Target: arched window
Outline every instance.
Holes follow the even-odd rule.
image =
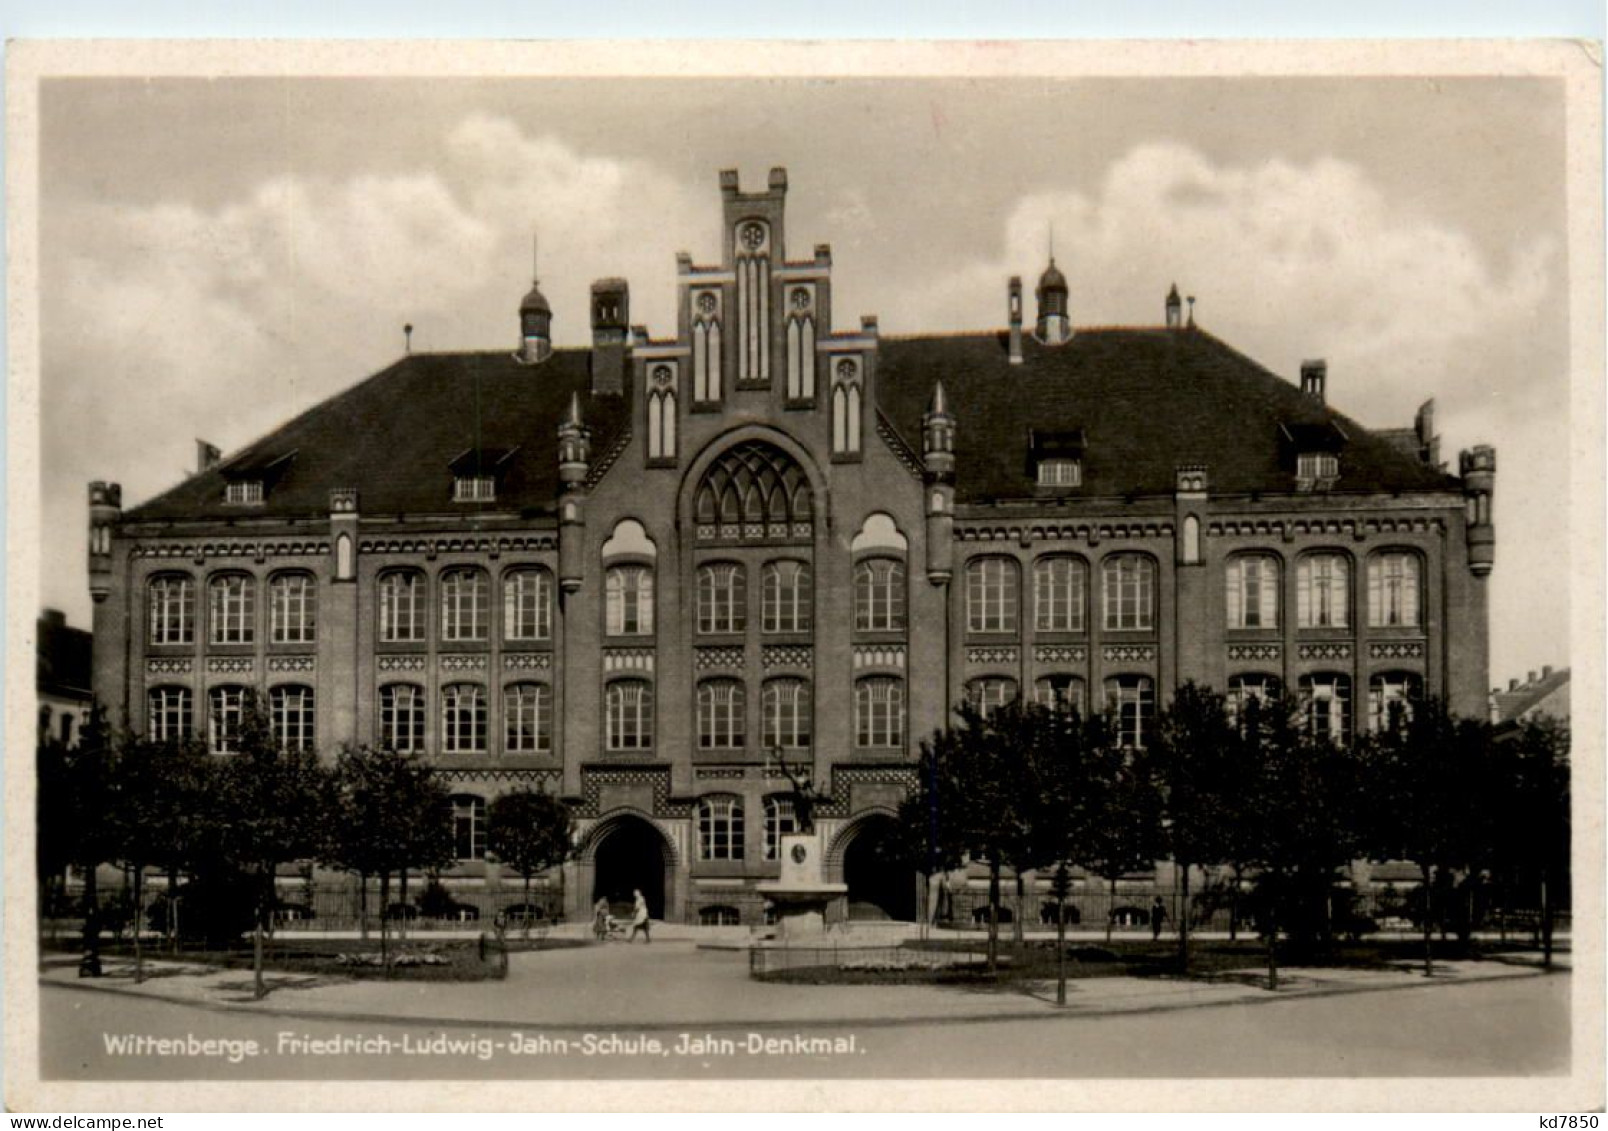
[[[239,686],[216,686],[209,689],[208,739],[210,748],[215,754],[238,753],[242,725],[247,707],[247,689]]]
[[[423,641],[425,637],[424,603],[426,582],[422,573],[410,570],[397,570],[381,574],[378,583],[378,636],[382,643],[414,642]]]
[[[709,927],[735,927],[740,925],[740,914],[737,908],[727,905],[710,905],[699,908],[699,925]]]
[[[833,424],[833,450],[835,454],[854,454],[860,451],[862,395],[860,383],[852,375],[847,379],[837,381],[832,400]],[[839,376],[845,373],[844,366],[849,364],[851,375],[854,371],[852,362],[839,362]]]
[[[1014,560],[1002,557],[974,558],[967,563],[967,629],[971,632],[1013,633],[1017,631],[1018,589],[1018,565]]]
[[[1198,564],[1201,559],[1200,532],[1200,522],[1198,517],[1192,514],[1185,517],[1183,527],[1182,552],[1182,564]]]
[[[697,294],[693,300],[692,348],[693,352],[693,395],[695,404],[717,402],[722,396],[720,305],[718,291],[705,291]]]
[[[552,749],[552,689],[544,683],[522,682],[508,685],[504,691],[504,750],[510,753],[544,752]]]
[[[762,569],[762,631],[766,633],[808,633],[812,626],[812,579],[810,567],[804,562],[789,560],[766,562]]]
[[[612,636],[651,635],[654,630],[654,574],[652,568],[644,565],[620,565],[611,567],[605,572],[606,632]]]
[[[183,687],[157,687],[148,691],[148,716],[147,737],[155,743],[180,741],[190,738],[193,733],[193,697],[190,689]]]
[[[701,860],[742,860],[744,855],[744,815],[740,798],[728,795],[714,795],[701,798],[698,803],[699,856]]]
[[[809,683],[799,678],[781,678],[767,681],[763,687],[763,745],[768,749],[774,747],[807,747],[811,745],[811,696]]]
[[[742,749],[746,743],[745,725],[746,705],[745,689],[739,681],[727,679],[718,679],[701,682],[698,688],[698,723],[699,747],[705,749]]]
[[[886,631],[903,631],[906,626],[906,593],[905,570],[903,562],[889,558],[873,558],[860,561],[855,568],[855,626],[857,631],[875,632]]]
[[[697,596],[698,632],[705,634],[740,633],[745,631],[747,606],[746,570],[738,563],[723,562],[701,565],[697,572]]]
[[[1154,725],[1155,702],[1153,682],[1148,676],[1124,675],[1110,678],[1104,682],[1107,705],[1121,745],[1138,748],[1146,745]]]
[[[511,569],[503,578],[503,616],[504,636],[507,641],[546,641],[552,638],[553,583],[551,573],[542,567]]]
[[[1410,551],[1389,551],[1373,555],[1368,561],[1369,627],[1418,627],[1420,623],[1421,561],[1417,554]]]
[[[482,753],[486,751],[487,723],[487,708],[484,688],[476,684],[461,683],[445,685],[442,689],[442,751],[449,754]]]
[[[1306,722],[1310,733],[1316,738],[1342,744],[1350,739],[1350,722],[1351,680],[1344,673],[1314,673],[1300,678],[1300,695],[1305,708]]]
[[[312,687],[301,685],[280,685],[272,688],[269,693],[271,726],[274,740],[281,748],[295,750],[312,750],[315,743],[314,691]]]
[[[385,685],[380,688],[380,721],[379,742],[382,747],[405,753],[416,753],[424,750],[425,722],[425,697],[422,687],[406,683]]]
[[[653,707],[651,686],[647,682],[638,680],[618,680],[608,684],[606,691],[606,749],[624,751],[650,749],[653,744]]]
[[[733,446],[716,459],[705,475],[695,497],[695,517],[701,538],[740,539],[750,538],[808,540],[813,520],[813,495],[803,468],[777,446],[760,441],[746,441]]]
[[[904,743],[905,699],[903,681],[894,677],[879,676],[857,680],[855,687],[856,725],[856,745],[861,748],[880,747],[902,747]]]
[[[1280,680],[1276,676],[1262,673],[1246,673],[1230,677],[1225,702],[1230,718],[1239,719],[1250,701],[1255,700],[1265,707],[1275,704],[1282,693]]]
[[[351,580],[354,576],[353,543],[351,536],[343,532],[336,537],[336,565],[335,572],[336,580]]]
[[[769,226],[762,221],[750,219],[740,222],[735,231],[735,269],[738,310],[738,333],[741,346],[739,361],[739,381],[757,381],[769,379],[770,275]]]
[[[228,573],[213,576],[208,583],[209,605],[209,643],[216,645],[248,645],[254,642],[255,614],[255,580],[245,573]]]
[[[1226,572],[1226,601],[1228,625],[1231,629],[1277,628],[1279,621],[1279,563],[1277,558],[1264,554],[1242,554],[1229,559]]]
[[[815,323],[809,312],[811,299],[808,290],[798,288],[791,292],[789,301],[795,312],[789,319],[787,329],[787,397],[791,400],[808,400],[814,397],[816,340]]]
[[[973,679],[966,684],[966,699],[985,718],[998,708],[1016,700],[1018,696],[1017,682],[1009,677],[990,676]]]
[[[471,795],[453,795],[450,799],[452,815],[455,857],[460,860],[483,860],[486,854],[486,803],[483,798]]]
[[[1081,715],[1086,712],[1084,680],[1069,674],[1051,674],[1037,679],[1034,684],[1034,693],[1036,702],[1053,710],[1071,710]]]
[[[1422,680],[1417,674],[1405,672],[1390,672],[1371,675],[1369,683],[1369,728],[1376,732],[1388,730],[1411,720],[1416,703],[1422,698]]]
[[[1134,630],[1154,630],[1154,606],[1155,568],[1152,559],[1138,554],[1118,554],[1105,559],[1102,566],[1103,578],[1104,628],[1111,631]]]
[[[781,837],[798,831],[794,801],[789,797],[771,795],[764,798],[764,859],[776,861],[779,857]]]
[[[1350,562],[1344,554],[1320,552],[1303,556],[1297,563],[1297,598],[1298,628],[1344,628],[1349,626]]]
[[[646,407],[648,458],[653,459],[670,459],[676,456],[676,397],[673,371],[669,365],[654,365],[651,371]]]
[[[1087,568],[1081,560],[1065,556],[1039,558],[1034,565],[1036,629],[1041,632],[1067,632],[1080,633],[1085,631]]]
[[[294,644],[312,644],[316,638],[317,604],[317,591],[315,578],[309,573],[278,573],[270,579],[270,639],[271,643]]]
[[[151,645],[188,645],[194,643],[194,581],[186,574],[162,574],[152,577],[147,588],[149,619],[148,639]]]
[[[489,639],[489,587],[487,577],[483,570],[467,567],[460,567],[444,571],[440,581],[441,604],[441,637],[443,641],[483,641]]]

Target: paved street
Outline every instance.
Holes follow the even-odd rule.
[[[46,1078],[108,1079],[441,1078],[992,1077],[1146,1077],[1530,1075],[1564,1071],[1568,1050],[1568,976],[1520,976],[1367,992],[1269,998],[1265,993],[1202,1005],[1182,998],[1124,1013],[1056,1013],[1029,999],[1040,1012],[1024,1014],[1015,1003],[990,1003],[1003,1020],[986,1020],[973,994],[955,994],[957,1020],[893,1021],[888,1003],[928,1001],[901,988],[870,992],[885,1007],[835,1023],[819,1008],[792,1024],[776,1019],[693,1027],[686,1037],[675,1025],[634,1026],[622,1018],[609,1021],[611,995],[592,983],[600,1021],[595,1027],[526,1027],[499,1021],[480,1026],[344,1017],[286,1017],[79,989],[74,983],[47,983],[41,987],[42,1070]],[[159,1051],[108,1051],[108,1037],[137,1035],[185,1042]],[[763,1013],[758,1005],[775,989],[728,980],[722,988],[750,999],[733,1017]],[[463,1016],[458,986],[408,987],[438,1001],[441,1015]],[[240,1046],[197,1049],[189,1038],[258,1042],[255,1056]],[[688,949],[667,964],[685,973],[704,961]],[[836,1043],[815,1052],[787,1043],[794,1035]],[[334,1038],[355,1040],[346,1053],[302,1042]],[[625,974],[623,950],[598,955],[615,974]],[[648,965],[644,947],[634,969],[656,980],[668,967]],[[484,984],[479,992],[507,991],[507,984]]]

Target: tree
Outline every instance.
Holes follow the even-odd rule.
[[[1153,763],[1164,801],[1163,813],[1167,847],[1181,877],[1181,903],[1179,915],[1179,962],[1181,973],[1189,969],[1190,868],[1218,863],[1231,853],[1227,845],[1235,825],[1239,798],[1236,767],[1237,737],[1221,696],[1190,681],[1179,688],[1169,707],[1158,716],[1153,751]]]
[[[413,869],[429,870],[447,866],[455,859],[449,792],[435,769],[415,756],[388,748],[345,748],[338,756],[334,772],[334,804],[337,817],[323,848],[326,861],[359,877],[361,930],[367,938],[367,889],[369,876],[381,877],[381,953],[388,958],[387,909],[390,875]]]
[[[1369,740],[1365,754],[1370,818],[1365,836],[1375,859],[1402,859],[1415,861],[1420,868],[1425,976],[1433,976],[1431,897],[1435,878],[1470,866],[1483,851],[1485,799],[1493,794],[1488,725],[1479,721],[1455,718],[1437,698],[1418,703],[1411,712],[1399,712],[1386,729]]]
[[[525,786],[495,798],[488,808],[487,847],[497,858],[520,874],[524,880],[525,930],[528,936],[530,917],[530,886],[533,875],[566,862],[574,852],[575,821],[569,806],[550,793]]]
[[[40,748],[36,771],[39,788],[36,813],[38,864],[41,876],[59,877],[67,866],[76,866],[84,872],[84,956],[80,971],[93,977],[100,974],[99,939],[101,920],[97,882],[97,866],[115,857],[114,798],[110,772],[116,752],[104,709],[94,703],[80,732],[79,745],[70,751],[54,743]]]
[[[218,829],[222,859],[239,867],[249,880],[253,897],[253,964],[255,997],[266,996],[263,974],[263,933],[273,913],[276,900],[275,875],[282,864],[315,857],[325,845],[335,810],[332,778],[311,750],[282,748],[274,739],[266,714],[254,694],[248,692],[238,737],[238,752],[223,759],[217,775]]]
[[[1570,766],[1570,732],[1568,724],[1550,717],[1528,721],[1495,737],[1491,747],[1495,788],[1486,793],[1487,810],[1499,809],[1487,822],[1495,852],[1491,863],[1508,877],[1511,886],[1535,884],[1539,895],[1539,929],[1545,967],[1552,966],[1553,926],[1560,893],[1567,899],[1571,865]]]
[[[116,805],[110,821],[115,855],[133,874],[135,981],[143,980],[143,949],[141,943],[144,872],[151,865],[162,869],[168,877],[165,927],[170,941],[176,945],[178,874],[191,866],[209,839],[203,826],[211,816],[209,801],[216,764],[197,742],[148,742],[131,736],[123,740],[111,767],[111,791]]]
[[[1358,830],[1362,777],[1353,747],[1314,736],[1303,724],[1301,704],[1289,698],[1267,704],[1252,699],[1244,710],[1239,733],[1242,753],[1235,761],[1243,769],[1236,776],[1243,827],[1255,833],[1240,838],[1233,851],[1237,861],[1258,868],[1257,894],[1263,913],[1262,928],[1267,946],[1269,989],[1278,986],[1277,946],[1281,924],[1289,923],[1293,936],[1304,942],[1329,928],[1328,900],[1338,871],[1355,856],[1363,840]]]
[[[1088,794],[1085,803],[1090,808],[1082,841],[1072,856],[1093,874],[1107,881],[1111,902],[1106,921],[1106,937],[1109,944],[1112,935],[1117,882],[1123,875],[1151,868],[1163,852],[1162,795],[1156,779],[1154,759],[1148,750],[1124,748],[1116,743],[1104,719],[1094,717],[1086,721],[1082,755],[1087,761]]]

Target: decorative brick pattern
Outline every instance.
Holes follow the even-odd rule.
[[[738,766],[732,767],[699,767],[695,769],[695,778],[699,780],[722,779],[740,779],[746,776],[746,768]]]
[[[816,802],[815,816],[829,818],[845,818],[850,816],[850,786],[856,783],[869,784],[893,784],[912,790],[918,785],[918,773],[916,767],[888,766],[834,766],[830,772],[830,788],[827,795]]]
[[[421,655],[406,654],[408,655],[382,655],[377,658],[377,665],[380,672],[397,671],[423,671],[426,665],[425,658]]]
[[[1227,648],[1227,656],[1230,661],[1276,661],[1280,659],[1282,650],[1280,644],[1270,643],[1257,644],[1231,645]]]
[[[1371,659],[1418,659],[1424,656],[1425,647],[1423,641],[1401,641],[1399,642],[1376,642],[1369,645],[1369,654]]]
[[[1015,647],[973,647],[966,650],[966,659],[969,664],[991,665],[998,664],[1016,664],[1019,659],[1019,650]]]
[[[906,647],[902,645],[855,645],[853,649],[853,669],[858,670],[869,668],[894,668],[903,670],[906,663]]]
[[[206,671],[211,674],[236,674],[251,675],[254,670],[254,660],[249,657],[211,657],[206,660]]]
[[[154,675],[188,674],[193,670],[193,661],[188,658],[154,658],[147,661],[147,674]]]
[[[811,646],[792,646],[778,645],[763,647],[762,652],[762,667],[767,671],[776,668],[795,668],[808,669],[812,667],[813,650]]]
[[[1105,662],[1150,662],[1156,659],[1156,647],[1151,645],[1113,645],[1102,648],[1102,657]]]
[[[562,774],[556,770],[500,768],[476,769],[450,769],[437,767],[437,772],[444,780],[469,784],[482,783],[517,783],[536,784],[548,792],[556,793],[560,789]]]
[[[550,669],[552,662],[551,653],[505,653],[503,657],[504,669],[508,671],[545,671]]]
[[[583,769],[581,773],[582,802],[577,808],[577,817],[594,817],[600,816],[600,801],[601,787],[606,784],[624,784],[649,783],[652,791],[654,817],[686,819],[690,814],[695,803],[690,800],[671,800],[669,795],[670,785],[670,771],[668,767],[619,767],[603,769]]]
[[[207,559],[241,557],[256,559],[289,556],[326,555],[331,551],[329,542],[298,541],[266,543],[210,543],[188,542],[138,543],[131,548],[130,555],[135,558],[179,558],[202,561]]]
[[[628,671],[641,672],[651,674],[655,667],[655,654],[652,649],[644,648],[631,649],[627,648],[604,649],[603,664],[605,673]]]
[[[719,668],[730,669],[740,669],[744,666],[745,656],[742,646],[699,648],[695,650],[695,667],[699,670],[707,670]]]
[[[316,662],[315,657],[308,655],[298,655],[296,656],[270,656],[267,661],[267,668],[270,673],[305,672],[311,672],[315,670]]]
[[[1034,660],[1039,663],[1082,663],[1086,661],[1087,649],[1081,646],[1037,646],[1034,650]]]
[[[1322,642],[1298,645],[1297,655],[1300,660],[1350,660],[1352,655],[1352,645],[1347,642]]]
[[[358,489],[347,487],[329,489],[329,509],[331,514],[357,514],[359,505],[359,494]]]
[[[879,436],[913,478],[919,481],[923,479],[924,467],[921,459],[913,449],[903,441],[879,410],[877,416],[876,429]]]
[[[448,672],[483,671],[488,667],[488,657],[484,654],[448,654],[440,658],[440,666],[443,671]]]

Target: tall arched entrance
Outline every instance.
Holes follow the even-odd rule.
[[[610,821],[598,831],[593,842],[592,857],[592,902],[604,897],[613,905],[630,905],[633,901],[633,891],[640,890],[646,899],[650,915],[655,919],[664,919],[666,903],[666,879],[671,861],[664,837],[648,820],[634,815],[622,815]]]
[[[850,920],[889,920],[914,921],[917,917],[917,877],[913,868],[900,862],[894,839],[896,828],[892,818],[878,814],[866,817],[854,826],[843,852],[843,881],[847,886],[847,913]]]

